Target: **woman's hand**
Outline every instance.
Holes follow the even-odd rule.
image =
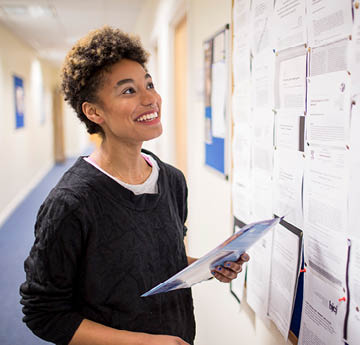
[[[237,278],[237,276],[242,270],[242,265],[250,259],[249,255],[247,253],[243,253],[239,259],[240,260],[238,260],[234,262],[225,262],[223,266],[218,266],[213,270],[212,271],[213,276],[218,280],[221,282],[228,283]]]
[[[146,342],[147,345],[190,345],[179,337],[164,335],[148,335],[149,337]]]

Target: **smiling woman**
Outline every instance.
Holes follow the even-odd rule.
[[[26,280],[20,287],[25,323],[39,337],[57,344],[126,345],[138,344],[155,345],[193,344],[195,333],[192,294],[189,288],[145,298],[139,297],[146,291],[179,271],[195,260],[186,256],[183,240],[187,230],[185,223],[187,215],[187,188],[184,176],[179,170],[163,162],[152,153],[141,148],[144,141],[157,137],[162,133],[161,118],[161,99],[145,66],[147,55],[137,40],[116,29],[105,27],[89,34],[75,45],[66,58],[63,69],[62,84],[65,97],[85,124],[89,133],[101,133],[102,144],[89,157],[81,157],[65,174],[44,202],[39,211],[35,227],[36,240],[25,263]],[[218,280],[229,283],[241,270],[242,260],[217,268],[213,273]]]

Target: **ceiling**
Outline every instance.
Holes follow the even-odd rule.
[[[111,26],[118,27],[127,32],[134,32],[136,23],[141,10],[148,0],[0,0],[0,23],[7,27],[12,32],[38,51],[41,56],[57,64],[61,63],[66,53],[79,38],[86,34],[89,30],[100,27],[106,24]]]

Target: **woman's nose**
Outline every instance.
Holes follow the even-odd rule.
[[[154,91],[152,90],[147,90],[143,92],[142,96],[141,101],[143,105],[152,105],[156,103],[156,95]]]

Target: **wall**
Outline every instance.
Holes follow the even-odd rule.
[[[0,225],[9,215],[27,194],[41,179],[53,165],[52,91],[58,84],[59,68],[39,58],[35,51],[7,30],[4,26],[0,26],[0,102],[1,106],[0,119],[0,145],[2,152],[2,159],[0,173]],[[87,136],[84,130],[79,134],[77,119],[68,111],[66,115],[65,124],[67,132],[65,139],[65,145],[68,155],[79,154],[87,145]],[[15,115],[13,73],[23,79],[25,92],[25,124],[23,128],[15,129]]]
[[[157,11],[152,41],[158,43],[158,71],[160,82],[158,86],[164,102],[163,111],[164,134],[161,138],[163,145],[159,153],[163,159],[169,161],[173,153],[173,129],[172,94],[173,90],[171,77],[173,44],[172,39],[174,23],[182,13],[187,13],[188,22],[189,62],[188,78],[189,82],[188,89],[187,121],[188,125],[188,175],[189,197],[188,236],[189,256],[201,256],[231,234],[232,230],[231,207],[231,189],[230,182],[224,180],[204,166],[204,118],[203,85],[203,42],[224,25],[231,22],[231,1],[204,0],[172,1],[160,1]],[[245,302],[240,307],[230,293],[228,284],[223,284],[214,281],[201,284],[193,288],[197,326],[196,345],[241,344],[256,344],[277,345],[285,343],[280,334],[273,324],[266,320],[262,320],[255,315]],[[142,32],[142,37],[149,34]]]

